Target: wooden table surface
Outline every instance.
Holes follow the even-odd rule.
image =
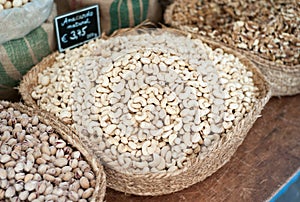
[[[106,202],[113,202],[181,202],[185,201],[190,202],[211,202],[228,201],[232,202],[251,201],[263,201],[271,197],[288,179],[300,166],[300,95],[288,97],[272,98],[262,112],[262,117],[258,119],[244,141],[230,161],[224,166],[210,177],[205,180],[179,192],[167,195],[154,197],[142,197],[130,195],[118,192],[108,188],[106,195]]]

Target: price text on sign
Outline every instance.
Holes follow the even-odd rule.
[[[82,44],[92,39],[99,37],[101,33],[100,32],[99,6],[95,5],[80,10],[69,13],[56,17],[54,22],[55,26],[57,40],[58,46],[58,50],[61,52],[69,48],[73,48]]]

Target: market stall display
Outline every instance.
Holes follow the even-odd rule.
[[[298,126],[296,105],[299,95],[281,99],[275,98],[265,107],[271,96],[294,95],[300,93],[300,3],[295,0],[282,1],[220,0],[222,1],[188,0],[110,0],[106,1],[96,0],[0,0],[0,201],[116,201],[207,200],[246,200],[267,199],[297,168],[297,141],[289,141],[287,134],[294,134]],[[62,15],[74,30],[68,30],[74,37],[82,35],[82,29],[77,29],[78,22],[95,11],[86,9],[83,15],[72,19],[66,14],[93,5],[99,5],[102,36],[78,47],[58,52],[53,22],[56,15]],[[95,23],[86,18],[93,28]],[[18,100],[25,103],[11,103]],[[256,121],[263,114],[263,119]]]
[[[155,29],[141,28],[116,31],[111,37],[98,39],[78,48],[61,53],[54,53],[33,68],[24,78],[20,86],[20,92],[26,104],[49,111],[75,130],[84,143],[104,164],[108,180],[108,186],[117,190],[138,195],[157,195],[173,193],[205,179],[227,162],[242,142],[270,96],[269,88],[259,70],[247,59],[231,49],[201,37],[169,28]]]

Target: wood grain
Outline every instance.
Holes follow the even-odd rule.
[[[106,199],[107,202],[140,202],[158,202],[162,201],[171,202],[179,202],[224,201],[236,202],[247,201],[263,201],[271,197],[274,192],[300,167],[300,95],[295,96],[276,98],[272,98],[265,108],[262,113],[262,117],[257,120],[244,142],[232,158],[231,161],[210,177],[204,181],[196,184],[182,191],[168,195],[153,197],[142,197],[124,194],[107,188]]]

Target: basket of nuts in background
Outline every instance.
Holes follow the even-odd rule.
[[[294,0],[282,1],[263,1],[255,2],[248,0],[230,1],[232,0],[213,1],[202,0],[198,1],[177,0],[166,9],[164,16],[164,22],[174,27],[208,37],[229,47],[233,48],[246,56],[255,63],[266,77],[272,88],[273,96],[288,95],[293,95],[300,92],[300,6],[299,1]]]
[[[182,31],[169,28],[152,28],[140,26],[136,28],[119,30],[109,37],[103,37],[75,49],[69,50],[64,53],[54,53],[33,68],[22,80],[19,90],[25,102],[29,105],[49,111],[75,130],[82,141],[103,164],[107,178],[107,186],[116,190],[137,195],[162,195],[181,190],[203,180],[215,172],[228,161],[242,142],[268,100],[271,94],[267,83],[261,73],[249,60],[232,50],[216,43]]]
[[[103,168],[96,159],[87,152],[73,132],[60,121],[47,113],[26,106],[21,104],[15,104],[4,101],[0,101],[0,201],[103,201],[105,195],[106,185],[106,180]]]

